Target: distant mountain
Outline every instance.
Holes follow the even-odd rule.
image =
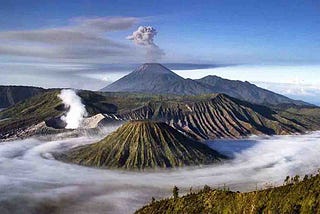
[[[275,105],[282,104],[287,103],[285,104],[306,105],[311,105],[307,103],[302,101],[293,100],[287,97],[273,92],[259,87],[246,81],[244,82],[241,81],[224,79],[220,77],[212,75],[210,75],[203,78],[196,80],[198,82],[209,85],[211,86],[215,93],[223,93],[236,98],[248,101],[254,103]]]
[[[276,93],[258,87],[247,82],[228,80],[215,76],[208,76],[198,80],[186,79],[181,77],[162,65],[157,63],[147,63],[142,65],[129,74],[100,90],[102,91],[119,92],[138,92],[156,94],[166,94],[189,95],[195,95],[215,93],[224,93],[230,96],[258,104],[275,105],[286,103],[286,104],[303,105],[312,105],[302,101],[297,101]]]
[[[0,86],[0,108],[6,108],[15,104],[26,99],[44,92],[45,91],[47,91],[45,89],[37,87],[25,86]]]
[[[139,170],[149,168],[166,168],[204,164],[208,164],[219,161],[225,157],[203,144],[192,140],[182,134],[175,129],[162,122],[146,121],[131,121],[121,127],[113,133],[109,135],[98,143],[82,146],[68,151],[64,154],[55,154],[58,159],[87,166],[112,168],[135,169]]]
[[[185,79],[181,77],[162,65],[157,63],[147,63],[142,65],[129,74],[123,77],[117,81],[100,90],[102,91],[121,92],[139,92],[159,94],[182,94],[186,95],[195,94],[196,92],[211,93],[210,87],[199,82],[194,81],[190,79]]]

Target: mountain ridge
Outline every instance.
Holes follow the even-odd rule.
[[[9,85],[7,86],[0,86],[0,108],[6,108],[8,107],[16,104],[33,96],[37,95],[46,91],[46,89],[40,87],[28,86],[23,86]]]
[[[99,122],[99,126],[131,120],[148,119],[163,121],[196,140],[203,140],[221,138],[239,138],[254,134],[282,134],[303,133],[307,131],[320,130],[320,108],[312,107],[299,107],[292,105],[285,105],[278,108],[269,108],[265,106],[250,103],[222,94],[216,94],[192,96],[166,95],[148,95],[139,93],[78,91],[77,93],[81,98],[86,107],[89,117],[101,113],[107,118]],[[0,112],[0,141],[8,139],[32,137],[34,132],[30,133],[26,130],[42,122],[46,122],[46,126],[51,124],[47,123],[53,119],[58,118],[66,112],[58,95],[61,91],[57,89],[48,91],[25,100]]]
[[[318,120],[307,119],[300,117],[302,120],[295,120],[295,115],[288,113],[282,115],[274,110],[262,105],[254,104],[234,98],[224,94],[216,94],[204,100],[200,101],[181,101],[177,102],[173,101],[153,101],[139,108],[125,112],[120,113],[115,115],[116,118],[123,120],[138,120],[149,119],[163,121],[188,135],[193,138],[199,140],[204,140],[220,138],[238,138],[248,136],[253,134],[258,135],[264,134],[271,135],[278,135],[300,133],[304,133],[312,128],[314,130],[319,129]]]
[[[196,95],[216,93],[224,93],[230,96],[247,101],[259,104],[270,105],[276,105],[285,103],[289,104],[310,106],[311,104],[301,101],[291,99],[285,96],[259,87],[246,81],[244,82],[237,80],[229,80],[219,77],[211,75],[195,80],[187,78],[188,79],[183,78],[159,63],[146,63],[138,67],[132,72],[107,86],[101,89],[101,91],[118,92],[135,92],[155,94],[165,94],[188,95]]]

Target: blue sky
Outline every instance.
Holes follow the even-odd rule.
[[[320,91],[320,36],[320,2],[315,0],[306,1],[302,0],[272,0],[264,1],[252,0],[196,1],[154,0],[129,1],[125,0],[111,1],[73,0],[63,1],[30,0],[10,1],[2,0],[0,10],[0,84],[24,84],[48,87],[69,87],[97,89],[131,71],[119,71],[104,65],[113,63],[122,64],[147,62],[148,47],[135,44],[125,38],[142,26],[152,25],[159,32],[154,38],[154,44],[166,54],[157,61],[175,63],[204,63],[245,65],[225,68],[179,72],[185,77],[199,77],[210,74],[215,74],[231,79],[249,80],[265,87],[295,98],[310,100],[315,103]],[[247,75],[235,75],[242,72]],[[298,76],[293,78],[292,72]]]
[[[99,17],[136,17],[142,19],[130,28],[115,32],[107,33],[108,37],[124,43],[129,44],[124,38],[137,26],[146,24],[154,26],[158,31],[156,42],[166,53],[169,57],[164,57],[163,61],[172,60],[173,55],[175,61],[186,61],[240,63],[283,63],[314,63],[320,60],[320,41],[319,37],[320,27],[320,1],[299,1],[295,0],[287,1],[280,0],[256,1],[227,0],[223,1],[178,1],[170,0],[154,1],[150,0],[146,1],[69,1],[14,1],[1,1],[0,18],[0,31],[23,30],[30,30],[59,27],[69,25],[70,21],[78,17],[94,18]]]

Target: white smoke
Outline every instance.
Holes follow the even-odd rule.
[[[80,126],[84,116],[88,116],[84,104],[82,104],[81,99],[76,93],[74,90],[68,89],[63,89],[59,95],[58,96],[69,109],[67,113],[67,114],[62,116],[61,119],[67,123],[66,128],[75,129],[79,127]]]
[[[157,33],[156,29],[151,26],[140,26],[137,30],[132,33],[132,35],[125,37],[129,40],[131,40],[137,45],[143,46],[146,50],[146,57],[148,61],[156,61],[161,58],[164,54],[163,50],[160,49],[154,42],[154,38],[157,34]]]

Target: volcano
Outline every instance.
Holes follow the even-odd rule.
[[[113,83],[102,89],[102,91],[121,92],[137,92],[159,94],[170,94],[189,95],[201,93],[211,93],[212,91],[209,85],[203,84],[190,79],[185,79],[181,77],[164,66],[158,63],[147,63],[140,66],[132,72]]]
[[[221,161],[225,157],[202,143],[192,140],[170,126],[163,122],[145,121],[130,121],[102,140],[96,143],[76,148],[63,154],[56,155],[56,158],[65,161],[87,166],[109,168],[135,169],[140,170],[150,168],[169,168],[195,165],[208,164]]]
[[[215,76],[210,75],[198,80],[186,79],[183,78],[164,66],[158,63],[147,63],[140,66],[132,72],[100,90],[102,91],[117,92],[134,92],[154,94],[194,95],[217,93],[223,93],[239,99],[257,104],[272,105],[286,104],[302,106],[311,106],[311,104],[302,101],[294,100],[284,96],[259,87],[246,81],[246,82],[225,79]]]

